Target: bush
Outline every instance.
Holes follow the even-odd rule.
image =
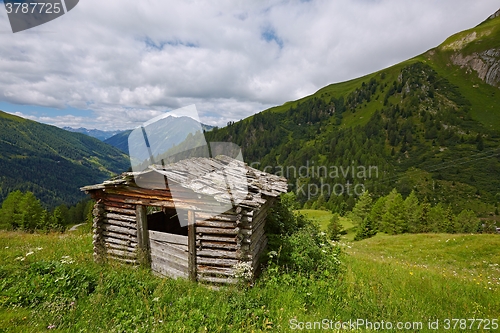
[[[278,204],[274,206],[272,211],[269,215],[266,228],[269,240],[268,246],[269,252],[268,271],[279,273],[300,274],[304,274],[308,276],[316,276],[337,274],[340,270],[341,265],[340,258],[341,252],[340,247],[334,245],[325,232],[321,232],[319,226],[306,218],[302,215],[295,214],[291,209],[292,203],[281,200]]]

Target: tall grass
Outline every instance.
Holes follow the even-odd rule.
[[[265,332],[291,332],[290,319],[296,322],[319,321],[326,319],[343,322],[360,318],[375,321],[423,321],[425,328],[429,320],[451,318],[498,318],[500,311],[500,293],[498,259],[499,238],[492,235],[455,235],[455,242],[450,235],[430,235],[377,236],[360,242],[344,244],[346,255],[341,257],[344,266],[342,275],[309,275],[305,273],[278,273],[272,269],[265,271],[252,288],[243,284],[232,287],[223,287],[217,290],[200,284],[154,276],[149,270],[113,264],[96,265],[92,260],[91,235],[82,233],[42,235],[0,231],[0,332]]]

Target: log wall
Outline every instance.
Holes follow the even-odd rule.
[[[196,230],[196,247],[197,281],[213,283],[234,283],[238,281],[234,278],[235,270],[234,266],[239,263],[246,263],[252,267],[253,276],[257,271],[260,257],[267,244],[267,238],[264,231],[265,221],[271,202],[267,201],[259,210],[250,210],[239,207],[225,213],[214,216],[207,212],[195,212]]]
[[[116,260],[122,262],[134,264],[138,264],[137,250],[138,244],[137,239],[136,206],[116,201],[104,196],[97,200],[94,209],[94,257],[96,261],[102,261],[106,259]]]

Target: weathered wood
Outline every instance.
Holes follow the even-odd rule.
[[[127,251],[120,250],[109,248],[107,248],[106,251],[109,255],[109,253],[122,257],[135,258],[138,256],[136,255],[138,254]]]
[[[196,220],[220,221],[233,222],[237,220],[237,214],[233,215],[227,214],[226,213],[215,215],[210,213],[204,212],[196,212],[195,217],[196,215]]]
[[[155,262],[153,262],[151,266],[152,270],[164,276],[165,276],[176,279],[179,278],[186,278],[189,276],[188,275],[182,272],[171,267],[167,267],[159,263]]]
[[[224,266],[222,267],[232,267],[240,261],[233,259],[221,259],[217,258],[199,257],[198,255],[197,259],[197,263],[201,265]]]
[[[236,251],[215,250],[213,249],[203,249],[197,251],[197,256],[200,257],[207,257],[220,258],[235,259],[239,259],[240,257],[240,253]]]
[[[184,273],[187,275],[188,273],[188,268],[187,261],[181,262],[174,260],[171,259],[173,258],[154,255],[152,253],[151,258],[152,262],[166,267],[171,267]]]
[[[206,234],[210,234],[229,235],[237,235],[239,231],[237,228],[231,229],[214,228],[210,227],[198,227],[197,230],[198,233]]]
[[[132,241],[133,240],[125,240],[108,236],[104,238],[106,243],[107,242],[112,243],[120,245],[135,247],[137,247],[137,243]]]
[[[209,241],[224,242],[230,244],[236,244],[237,242],[236,236],[227,235],[221,236],[198,233],[197,234],[197,240],[205,241]]]
[[[238,245],[231,243],[224,242],[210,241],[205,240],[201,241],[199,238],[197,241],[197,249],[207,248],[216,249],[236,250],[238,249]]]
[[[174,248],[187,253],[188,252],[188,248],[187,245],[183,245],[165,242],[153,240],[150,239],[150,244],[153,244],[154,242],[154,246],[159,247],[166,246]]]
[[[196,259],[197,255],[196,244],[196,229],[197,227],[195,223],[195,215],[194,211],[190,210],[188,212],[188,250],[189,254],[188,263],[188,269],[189,279],[192,281],[196,281]]]
[[[234,270],[233,268],[221,267],[210,266],[198,265],[197,268],[198,272],[198,276],[203,275],[216,275],[233,276],[234,274]]]
[[[238,282],[238,280],[234,278],[224,277],[220,277],[204,276],[202,275],[198,277],[198,280],[202,282],[216,283],[221,284],[234,284]]]
[[[131,253],[135,253],[137,248],[135,247],[131,247],[126,245],[113,243],[114,242],[108,242],[108,240],[105,241],[105,246],[107,249],[110,248],[118,250],[126,251]]]
[[[136,208],[136,213],[137,235],[137,240],[139,257],[140,263],[149,266],[150,262],[149,237],[147,222],[147,210],[145,206],[139,205]]]
[[[166,257],[171,256],[176,256],[183,260],[187,263],[188,257],[188,249],[187,247],[183,248],[183,249],[176,246],[173,246],[169,244],[163,243],[159,243],[153,240],[151,242],[151,253],[156,253],[154,254],[162,255]]]
[[[105,219],[104,222],[108,224],[132,229],[136,229],[136,224],[134,223],[110,219]]]
[[[105,210],[108,212],[113,212],[127,215],[134,216],[135,216],[136,212],[135,209],[129,209],[117,207],[109,205],[105,205]],[[134,207],[132,205],[128,205],[126,206],[130,206]]]
[[[196,226],[199,227],[209,227],[224,228],[228,228],[228,229],[237,227],[235,222],[227,222],[204,220],[196,220]]]
[[[117,226],[108,224],[107,223],[103,223],[102,226],[103,230],[109,231],[122,234],[136,236],[136,230]]]
[[[105,209],[108,210],[108,208],[115,208],[130,211],[130,213],[135,215],[135,205],[130,204],[126,204],[124,203],[111,200],[112,198],[105,196],[102,200],[103,204],[105,205]]]
[[[133,216],[121,214],[111,213],[107,213],[106,216],[109,219],[117,220],[122,221],[136,223],[136,215],[134,214]]]
[[[263,234],[264,236],[265,230],[263,227],[261,227],[253,231],[251,236],[250,237],[252,243],[255,242],[262,237]]]
[[[135,234],[128,234],[116,233],[111,231],[105,230],[104,231],[103,229],[102,234],[105,238],[109,238],[110,237],[126,241],[130,241],[131,242],[137,244],[137,238]]]
[[[168,233],[149,230],[149,238],[153,240],[164,242],[165,242],[182,245],[188,245],[188,236],[178,235]]]

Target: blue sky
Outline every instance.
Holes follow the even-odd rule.
[[[84,127],[108,130],[132,128],[164,112],[192,104],[196,105],[202,122],[221,126],[232,120],[239,120],[264,109],[306,96],[331,83],[344,81],[379,70],[419,54],[439,44],[449,35],[476,25],[500,8],[497,0],[420,0],[390,0],[368,1],[363,0],[261,1],[223,0],[212,3],[201,1],[177,1],[85,0],[65,15],[39,27],[13,34],[5,11],[0,9],[0,110],[58,126]]]

